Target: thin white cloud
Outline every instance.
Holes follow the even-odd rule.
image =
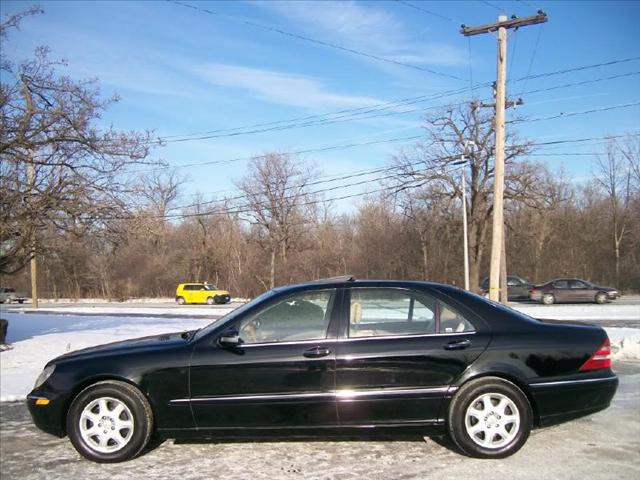
[[[457,66],[466,64],[468,59],[465,51],[440,41],[421,38],[424,33],[414,34],[401,18],[388,11],[374,7],[371,2],[364,5],[349,1],[300,1],[292,2],[270,1],[254,3],[298,23],[310,30],[320,32],[324,39],[334,40],[347,46],[399,61],[432,66]]]
[[[194,67],[195,73],[208,83],[224,87],[243,90],[253,97],[276,104],[310,108],[348,108],[366,106],[382,102],[380,100],[372,97],[348,95],[333,92],[327,89],[323,82],[313,77],[271,70],[252,68],[243,66],[226,64],[209,64],[204,66]]]

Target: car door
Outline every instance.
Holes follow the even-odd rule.
[[[569,286],[569,281],[565,279],[561,279],[553,282],[553,292],[556,302],[571,302],[575,301],[573,295]]]
[[[520,280],[516,277],[507,276],[508,299],[513,299],[518,298],[523,296],[524,287]]]
[[[594,300],[596,292],[593,287],[578,279],[573,279],[575,280],[570,280],[569,284],[572,292],[572,296],[576,301],[585,302],[589,302]]]
[[[299,428],[323,425],[337,425],[335,406],[335,360],[336,338],[327,337],[335,305],[341,295],[335,288],[300,292],[274,299],[234,321],[233,325],[225,325],[225,331],[236,331],[242,341],[238,346],[229,348],[221,345],[219,332],[212,338],[204,339],[195,347],[191,364],[190,401],[198,429],[245,428]]]
[[[449,385],[486,349],[490,336],[487,331],[477,328],[452,307],[428,292],[398,288],[383,288],[351,287],[346,302],[348,308],[344,313],[345,319],[336,351],[336,402],[340,426],[387,425],[418,425],[427,426],[442,423],[438,417],[443,398],[448,395]]]

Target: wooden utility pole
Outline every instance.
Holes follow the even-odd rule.
[[[544,12],[538,11],[538,15],[522,18],[512,17],[509,21],[505,15],[500,15],[496,23],[482,25],[477,27],[467,27],[462,24],[461,33],[466,36],[470,36],[498,31],[498,44],[497,75],[495,99],[495,135],[494,188],[493,223],[490,269],[489,299],[499,301],[501,258],[501,252],[503,244],[504,222],[503,212],[504,192],[505,126],[506,78],[507,44],[507,30],[514,28],[546,22],[548,18]]]
[[[37,309],[39,305],[38,303],[37,274],[36,245],[35,227],[32,225],[30,244],[31,250],[30,254],[31,258],[30,263],[31,295],[32,301],[32,307]],[[33,164],[29,163],[27,167],[27,174],[29,186],[29,191],[30,197],[33,193],[33,190],[35,186],[35,170]]]

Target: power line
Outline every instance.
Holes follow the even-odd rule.
[[[229,18],[249,26],[276,33],[289,37],[315,44],[357,55],[378,61],[405,67],[443,77],[463,81],[467,81],[458,76],[437,71],[422,66],[404,62],[390,58],[384,57],[347,47],[338,44],[325,41],[294,33],[278,28],[265,25],[259,23],[225,14],[182,2],[177,0],[166,0],[170,3],[202,12],[207,14]]]
[[[406,106],[473,91],[471,87],[460,88],[435,94],[416,96],[354,109],[349,109],[333,112],[251,125],[229,129],[213,130],[202,132],[196,132],[188,134],[160,137],[160,144],[198,140],[206,140],[216,138],[229,137],[312,126],[325,125],[350,121],[361,120],[383,116],[411,113],[418,110],[401,111],[363,117],[359,115],[384,111],[396,107]],[[513,80],[512,83],[547,77],[630,62],[640,60],[640,56],[589,65],[584,65],[572,68],[526,76]],[[619,76],[607,77],[608,79],[619,78],[628,74],[624,74]],[[478,85],[483,87],[490,86],[491,82]],[[590,80],[575,84],[586,84],[591,82]],[[546,91],[545,89],[539,89],[532,92],[539,92]],[[549,87],[550,90],[565,87]],[[521,95],[529,92],[522,91]]]
[[[519,119],[513,120],[507,123],[514,123],[533,122],[550,120],[594,113],[619,109],[632,107],[640,105],[640,101],[638,102],[604,107],[583,111],[566,113],[562,113],[555,115],[545,117],[541,117],[532,119]]]
[[[544,24],[540,24],[538,30],[531,59],[528,68],[526,76],[529,77],[535,60],[539,45],[540,39],[541,39],[542,29],[544,28]],[[523,93],[526,88],[527,82],[528,84],[528,79],[524,81],[522,89]],[[520,96],[523,94],[521,92]]]
[[[500,7],[487,1],[483,0],[481,0],[481,2],[490,7],[495,9],[500,12],[506,12],[506,9]]]
[[[396,2],[407,6],[416,10],[421,11],[428,14],[448,21],[453,22],[455,21],[451,18],[440,14],[426,9],[420,6],[415,5],[407,1],[403,0],[395,0]]]
[[[343,174],[323,180],[317,180],[304,184],[291,185],[283,190],[289,190],[339,181],[371,175],[379,173],[390,172],[396,169],[396,165],[368,170],[364,170]],[[510,148],[526,146],[536,146],[555,145],[565,143],[571,143],[593,141],[593,140],[610,139],[630,136],[628,135],[621,135],[617,137],[612,136],[570,140],[553,141],[549,142],[535,143],[511,145]],[[385,178],[393,178],[395,175],[390,176],[382,176],[375,178],[348,184],[335,186],[312,192],[309,195],[313,195],[364,184]],[[208,205],[236,200],[240,200],[248,197],[245,195],[236,195],[238,196],[226,198],[222,200],[214,200],[178,206],[169,210],[174,210],[188,208],[196,206]],[[455,160],[460,157],[457,155],[437,157],[438,160]],[[408,167],[412,167],[423,164],[426,160],[420,160],[406,165]],[[435,170],[441,166],[434,166]]]
[[[393,142],[414,140],[422,137],[422,135],[413,135],[415,136],[398,137],[387,139],[364,142],[356,142],[348,144],[330,145],[321,147],[304,149],[288,152],[291,155],[297,155],[311,153],[315,153],[333,150],[338,150],[378,144],[393,143]],[[266,158],[270,154],[257,155],[221,160],[217,160],[201,162],[197,162],[176,166],[180,168],[196,166],[224,164],[255,159]],[[131,171],[128,173],[140,173],[177,167],[173,167],[161,167],[145,170],[137,170]]]

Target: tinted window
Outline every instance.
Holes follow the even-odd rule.
[[[436,302],[432,297],[404,290],[377,288],[352,288],[351,295],[349,337],[357,337],[420,334],[435,333],[436,321],[435,322]]]
[[[329,290],[320,291],[304,292],[292,295],[266,307],[240,321],[239,330],[241,339],[247,344],[286,341],[294,341],[320,339],[326,338],[326,333],[329,321],[329,306],[333,291]]]
[[[510,286],[517,286],[521,284],[520,280],[514,277],[508,277],[507,281],[507,285]]]
[[[588,285],[583,282],[579,280],[571,280],[570,283],[571,288],[576,289],[580,289],[589,288]]]
[[[558,280],[553,283],[553,286],[556,288],[569,288],[569,284],[568,280]]]

